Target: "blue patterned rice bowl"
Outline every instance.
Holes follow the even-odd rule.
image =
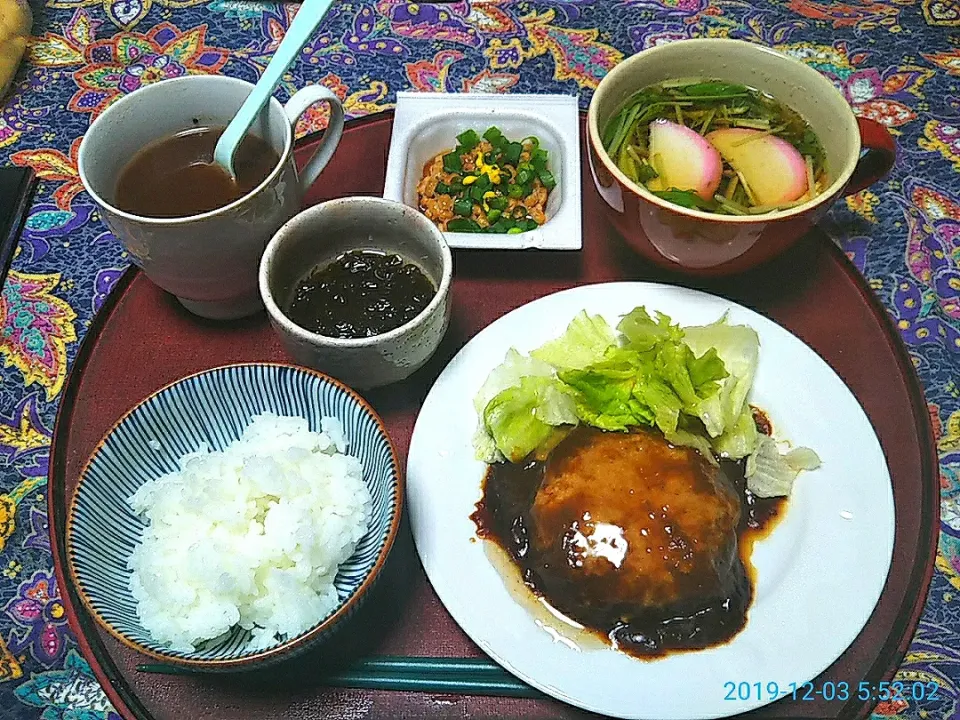
[[[211,671],[227,671],[262,666],[296,655],[329,636],[333,628],[356,611],[376,579],[397,535],[402,508],[403,484],[396,453],[381,420],[372,408],[351,389],[326,376],[308,369],[279,364],[240,364],[216,368],[184,378],[156,392],[127,413],[102,440],[83,470],[68,513],[66,547],[70,574],[86,607],[115,638],[146,655],[173,664]],[[306,632],[252,650],[249,631],[236,626],[225,635],[197,646],[193,651],[174,649],[153,639],[139,619],[137,601],[129,588],[132,572],[127,563],[144,534],[148,521],[136,514],[128,499],[148,481],[177,470],[179,460],[205,442],[214,452],[239,439],[253,417],[262,413],[305,417],[311,431],[321,431],[321,418],[335,416],[342,424],[348,453],[359,458],[371,500],[369,525],[351,557],[340,566],[334,580],[338,604],[331,614]]]

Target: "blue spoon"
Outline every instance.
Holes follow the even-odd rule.
[[[262,76],[221,136],[214,150],[213,161],[228,171],[232,178],[236,178],[233,162],[237,148],[282,79],[284,74],[297,58],[303,48],[313,36],[334,0],[304,0]]]

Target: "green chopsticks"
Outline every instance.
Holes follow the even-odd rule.
[[[491,660],[480,658],[456,658],[401,656],[384,656],[362,660],[348,667],[324,675],[321,680],[324,685],[335,687],[379,690],[527,698],[544,697],[540,692],[516,678]],[[197,675],[200,671],[166,664],[139,664],[136,669],[140,672],[174,675]]]

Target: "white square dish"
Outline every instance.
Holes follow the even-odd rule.
[[[577,250],[582,247],[580,146],[578,102],[576,96],[515,94],[457,94],[398,92],[383,198],[418,207],[416,187],[426,163],[441,152],[451,150],[457,143],[456,136],[469,128],[481,134],[494,124],[511,140],[518,140],[531,135],[536,136],[549,155],[548,168],[556,180],[556,187],[550,192],[545,211],[546,223],[532,230],[515,234],[444,232],[450,248],[473,249],[516,249]]]

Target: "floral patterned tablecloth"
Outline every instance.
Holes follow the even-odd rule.
[[[433,4],[380,0],[337,3],[279,91],[282,100],[308,81],[333,88],[352,117],[391,108],[397,91],[578,93],[584,109],[600,78],[624,56],[652,45],[690,37],[732,37],[770,45],[819,69],[840,88],[858,114],[886,123],[898,140],[900,156],[890,178],[834,209],[826,225],[829,232],[854,261],[893,316],[922,379],[939,442],[942,498],[941,540],[928,605],[899,677],[938,683],[942,700],[923,704],[881,703],[875,718],[960,718],[960,277],[960,2],[956,0],[759,0],[573,0],[558,2],[495,0]],[[85,330],[129,260],[105,227],[78,179],[76,160],[80,139],[92,120],[116,99],[146,84],[186,74],[222,73],[255,81],[299,6],[245,0],[51,0],[32,3],[36,20],[27,58],[0,112],[0,163],[33,167],[41,182],[0,302],[0,596],[0,719],[89,720],[116,717],[71,638],[52,570],[44,496],[51,431],[61,388]],[[327,119],[319,110],[301,123],[300,134],[322,127]]]

